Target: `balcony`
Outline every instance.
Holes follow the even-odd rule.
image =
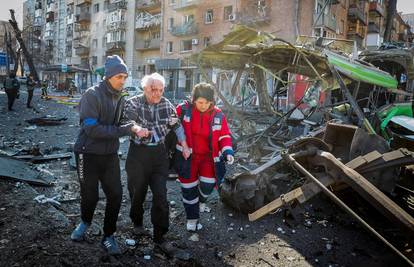
[[[43,38],[45,41],[52,40],[54,39],[54,32],[52,31],[45,31]]]
[[[380,28],[378,24],[374,22],[369,22],[368,27],[368,33],[380,33]]]
[[[128,4],[126,0],[120,0],[122,1],[113,2],[109,5],[108,10],[110,12],[112,12],[116,10],[122,9],[126,10]]]
[[[54,20],[54,12],[50,12],[46,14],[46,22],[53,22]]]
[[[89,40],[90,36],[90,32],[88,31],[78,31],[77,33],[76,31],[73,37],[74,40],[79,40],[77,41],[84,40]]]
[[[369,7],[369,12],[374,12],[378,14],[379,16],[383,17],[384,15],[384,10],[382,6],[379,2],[373,1],[374,2],[370,2]]]
[[[34,19],[33,26],[42,26],[43,25],[43,21],[42,18],[39,17]]]
[[[41,35],[42,27],[40,26],[35,26],[37,25],[33,26],[33,33],[37,36]]]
[[[198,28],[195,22],[194,21],[190,21],[179,26],[171,27],[173,28],[169,29],[170,33],[175,36],[181,36],[194,35],[198,33]]]
[[[48,3],[46,11],[47,13],[52,12],[56,11],[55,10],[55,4],[53,3],[49,4]]]
[[[330,14],[318,13],[314,13],[313,22],[314,20],[314,26],[317,27],[326,27],[332,30],[332,31],[336,31],[337,27],[336,19]]]
[[[92,0],[77,0],[76,3],[76,5],[78,5],[91,4],[92,2]]]
[[[77,48],[86,47],[90,47],[90,40],[89,38],[85,38],[83,39],[74,39],[72,43],[73,48]]]
[[[358,20],[359,20],[365,24],[366,26],[366,17],[363,9],[360,8],[356,6],[350,6],[348,12],[348,17]]]
[[[106,49],[111,51],[112,50],[125,50],[125,41],[116,41],[112,42],[107,42],[106,47]]]
[[[192,8],[194,8],[202,1],[198,0],[176,0],[176,5],[175,3],[174,9],[177,11],[181,11],[186,10]]]
[[[77,32],[89,32],[90,28],[89,29],[89,24],[75,24],[74,27],[74,31]]]
[[[356,25],[353,25],[351,24],[348,29],[348,35],[353,36],[353,35],[357,35],[363,38],[365,37],[365,27]]]
[[[78,56],[88,56],[89,54],[89,47],[78,47],[76,48],[75,49],[75,54]]]
[[[149,50],[159,50],[160,48],[160,39],[148,39],[146,40],[140,40],[136,42],[136,50],[142,51]]]
[[[73,53],[72,55],[72,49],[68,50],[66,50],[65,53],[66,57],[72,57]]]
[[[161,7],[161,1],[159,0],[137,0],[136,3],[136,9],[144,11],[150,11],[154,10],[162,8]]]
[[[240,24],[252,26],[255,25],[269,24],[271,20],[270,11],[270,9],[266,6],[260,6],[260,8],[256,7],[252,8],[244,9],[240,12],[237,12],[235,17],[233,21]]]
[[[162,21],[161,14],[152,15],[147,13],[142,12],[137,15],[135,22],[135,29],[138,30],[148,30],[146,29],[157,27],[161,25],[161,19]]]
[[[35,5],[34,9],[37,10],[42,10],[42,3],[43,2],[39,1],[35,3]]]
[[[71,28],[66,30],[66,35],[67,39],[72,39],[73,37],[73,29]]]
[[[117,21],[119,22],[114,22],[107,24],[106,28],[107,32],[122,30],[126,31],[126,21]]]
[[[76,15],[76,22],[80,23],[85,22],[87,23],[90,22],[91,18],[91,13],[86,11],[84,11],[80,12],[80,13]]]
[[[35,10],[35,18],[43,17],[43,10],[41,9],[37,9],[39,10]]]
[[[69,14],[71,15],[67,15],[66,19],[66,23],[69,24],[73,24],[74,22],[74,14]]]
[[[355,40],[359,48],[364,46],[363,41],[364,43],[365,33],[365,27],[357,24],[350,24],[348,31],[347,38],[353,40]]]

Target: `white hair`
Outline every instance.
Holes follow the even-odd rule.
[[[141,83],[142,88],[146,87],[148,85],[154,81],[154,80],[158,81],[162,83],[163,87],[165,87],[165,81],[164,77],[160,74],[156,72],[149,75],[146,75],[142,78]]]

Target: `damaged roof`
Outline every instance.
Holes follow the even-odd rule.
[[[414,79],[414,48],[408,49],[404,49],[394,48],[396,49],[376,50],[368,50],[361,52],[360,58],[368,62],[393,62],[398,64],[404,67],[407,72],[408,79]]]
[[[334,65],[341,73],[354,80],[359,80],[367,83],[389,88],[396,88],[398,82],[391,75],[367,64],[362,64],[349,58],[329,51],[324,49],[311,49],[308,45],[295,46],[266,32],[260,32],[242,25],[236,25],[233,31],[228,34],[222,42],[210,46],[206,48],[193,58],[200,67],[211,68],[217,68],[225,70],[236,70],[245,68],[251,66],[255,66],[274,74],[283,71],[304,75],[312,79],[321,80],[323,83],[322,89],[334,89],[338,88],[337,82],[333,77],[328,64]],[[350,50],[349,46],[342,46],[345,50],[344,52],[349,54]],[[358,75],[349,75],[357,72]],[[341,62],[340,66],[335,63]]]

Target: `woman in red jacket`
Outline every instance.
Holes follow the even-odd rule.
[[[222,111],[214,105],[214,90],[211,84],[204,83],[199,83],[193,88],[192,95],[192,103],[185,102],[177,107],[177,114],[182,120],[188,146],[188,148],[183,148],[179,143],[176,149],[184,153],[176,153],[175,167],[178,173],[182,188],[183,200],[187,218],[187,231],[195,231],[201,229],[202,225],[199,222],[199,212],[209,212],[210,208],[206,206],[206,200],[213,190],[215,186],[220,184],[225,174],[225,162],[231,165],[234,161],[234,153],[232,147],[232,141],[226,118]]]

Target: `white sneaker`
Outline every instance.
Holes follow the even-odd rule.
[[[201,230],[203,226],[199,223],[197,219],[193,219],[191,220],[187,220],[187,224],[186,225],[187,231],[194,232],[198,230]]]
[[[209,213],[211,212],[211,208],[206,205],[206,203],[200,203],[199,205],[199,209],[200,213],[205,213],[203,212]]]

